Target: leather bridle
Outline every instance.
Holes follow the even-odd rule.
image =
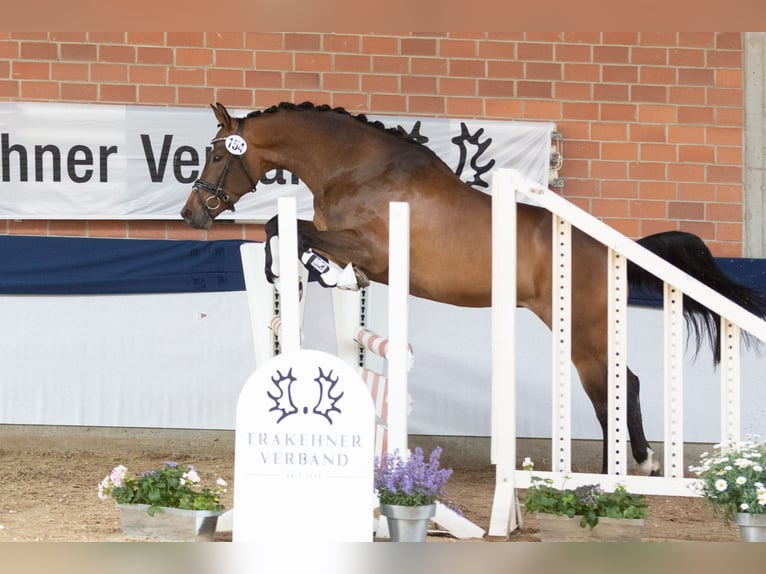
[[[229,204],[222,210],[228,210],[235,211],[234,202],[229,195],[224,190],[224,184],[233,163],[231,158],[236,157],[239,161],[246,175],[252,186],[252,188],[245,193],[255,192],[257,183],[254,181],[247,163],[245,159],[245,154],[236,155],[227,149],[226,151],[227,155],[223,170],[218,180],[217,184],[212,184],[201,179],[197,179],[193,185],[193,191],[197,197],[200,203],[206,210],[210,216],[224,204]],[[242,131],[245,120],[244,118],[239,120],[239,125],[236,134],[241,138]],[[213,144],[226,140],[226,137],[214,138],[210,143]],[[200,190],[210,194],[207,198],[203,200],[200,194]]]

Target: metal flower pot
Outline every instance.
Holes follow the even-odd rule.
[[[159,507],[152,517],[147,514],[148,504],[117,504],[120,514],[120,519],[123,532],[127,538],[171,542],[176,541],[180,542],[213,541],[215,535],[218,518],[224,511],[206,511],[184,510],[166,507]]]
[[[425,542],[430,518],[435,515],[436,505],[411,506],[380,504],[381,515],[386,517],[388,525],[391,542]]]
[[[739,526],[741,539],[744,542],[766,542],[766,514],[759,514],[755,515],[746,513],[736,513],[734,516],[735,523]]]

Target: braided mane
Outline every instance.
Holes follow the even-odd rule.
[[[246,118],[254,118],[262,115],[274,113],[283,110],[297,110],[306,111],[329,112],[345,115],[355,119],[406,141],[413,143],[418,143],[416,139],[399,126],[392,128],[388,128],[381,122],[377,120],[369,120],[365,114],[352,114],[342,107],[332,107],[326,104],[316,105],[307,101],[300,104],[296,104],[291,102],[283,102],[263,110],[251,111]]]

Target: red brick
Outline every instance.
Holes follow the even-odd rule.
[[[597,44],[601,42],[601,34],[598,32],[564,32],[564,42],[576,43]]]
[[[589,83],[567,82],[554,82],[554,98],[562,100],[592,100],[592,85]]]
[[[252,91],[254,103],[249,106],[254,108],[263,109],[271,106],[283,101],[290,101],[294,95],[291,91],[283,89],[260,89]]]
[[[439,78],[438,83],[438,91],[440,94],[452,96],[464,96],[475,97],[477,93],[477,81],[473,79],[455,78]]]
[[[629,210],[630,216],[640,219],[665,219],[668,217],[667,212],[667,203],[663,201],[637,200],[630,202]]]
[[[724,241],[741,242],[743,231],[741,223],[715,223],[715,237],[720,241]]]
[[[638,183],[631,181],[610,181],[612,180],[603,182],[602,187],[602,193],[603,197],[633,199],[638,197]]]
[[[175,51],[175,62],[176,66],[189,67],[208,66],[213,64],[214,58],[214,53],[212,49],[198,48],[177,48]]]
[[[718,127],[706,127],[706,141],[708,144],[719,145],[742,145],[742,131],[736,128]]]
[[[593,82],[600,83],[601,79],[601,66],[594,64],[566,63],[564,66],[564,72],[563,76],[565,80],[570,81]]]
[[[144,64],[153,64],[168,65],[173,63],[174,54],[172,49],[168,48],[154,47],[139,47],[137,53],[137,62]]]
[[[25,60],[58,60],[58,44],[46,42],[23,42],[20,44],[21,52],[21,58]]]
[[[705,86],[714,85],[714,70],[710,69],[680,68],[678,71],[678,83],[682,85],[692,85]]]
[[[721,50],[707,50],[707,65],[711,67],[724,67],[737,68],[742,65],[742,52],[738,50],[737,51]]]
[[[124,46],[100,45],[98,51],[98,61],[103,62],[128,63],[135,63],[136,59],[136,49],[132,46]]]
[[[635,46],[631,48],[630,55],[630,62],[635,65],[664,66],[668,64],[668,48],[652,48],[641,46]]]
[[[742,47],[742,32],[717,32],[715,35],[715,47],[720,50],[740,50]]]
[[[245,48],[253,50],[281,50],[283,43],[283,35],[280,33],[246,33],[245,38]]]
[[[679,230],[697,235],[707,243],[715,237],[715,225],[713,222],[705,221],[693,221],[679,221]]]
[[[96,84],[84,82],[80,83],[62,82],[60,85],[61,99],[67,101],[79,101],[92,102],[98,100],[98,85]]]
[[[215,63],[216,67],[247,69],[253,68],[254,58],[254,53],[249,50],[239,50],[217,49],[214,53]]]
[[[615,102],[623,102],[629,100],[629,86],[618,84],[596,84],[594,87],[594,99],[598,101]]]
[[[401,54],[407,56],[417,55],[424,56],[435,56],[437,53],[437,42],[435,39],[417,38],[402,38],[400,42]]]
[[[294,57],[295,66],[295,70],[303,72],[328,71],[333,69],[332,62],[333,60],[331,55],[327,54],[308,52],[310,53],[296,53]]]
[[[627,125],[624,123],[616,123],[610,122],[606,123],[602,122],[593,122],[591,126],[591,135],[594,141],[614,141],[625,142],[627,139]],[[565,116],[570,117],[567,113],[567,109],[565,106]]]
[[[178,87],[177,90],[178,103],[185,105],[209,105],[215,101],[213,88],[204,87]]]
[[[137,84],[167,84],[167,68],[159,66],[142,66],[130,66],[129,71],[129,82]]]
[[[662,181],[645,181],[639,183],[640,198],[645,199],[655,199],[659,200],[676,199],[676,185],[674,182]]]
[[[515,82],[511,81],[491,80],[480,80],[478,87],[478,95],[482,97],[515,97]]]
[[[137,45],[165,45],[165,36],[164,32],[128,32],[127,43]]]
[[[708,203],[707,206],[707,219],[713,221],[737,222],[742,221],[743,215],[743,206],[739,204]]]
[[[205,73],[203,69],[181,68],[174,67],[168,70],[168,83],[172,85],[181,86],[187,85],[194,86],[204,85]]]
[[[518,60],[528,61],[532,60],[541,61],[553,61],[553,45],[549,43],[522,43],[517,44]]]
[[[562,105],[563,112],[563,116],[571,120],[597,120],[599,111],[598,108],[598,104],[587,102],[578,103],[565,101]],[[555,99],[565,99],[558,96]]]
[[[44,62],[12,61],[11,76],[14,79],[18,79],[22,80],[31,79],[45,80],[50,79],[50,71],[51,67],[50,63]]]
[[[743,161],[743,149],[740,147],[719,147],[716,148],[716,163],[723,165],[742,165]]]
[[[22,81],[21,86],[21,97],[27,99],[54,101],[59,99],[59,84],[54,82],[34,81]]]
[[[694,144],[704,142],[705,134],[705,128],[701,126],[683,126],[669,125],[667,128],[667,141],[673,143],[690,143]]]
[[[679,153],[678,160],[681,162],[706,163],[711,163],[715,161],[715,149],[713,146],[699,145],[681,145],[679,148]]]
[[[524,75],[520,72],[516,72],[522,67],[517,63],[498,63],[486,62],[482,60],[450,60],[449,65],[449,75],[455,77],[459,77],[482,78],[487,77],[495,79],[503,79],[507,77],[515,79]],[[488,69],[490,65],[494,65],[493,69],[497,73],[488,73]]]
[[[255,57],[255,68],[258,70],[271,70],[286,71],[293,70],[293,53],[283,52],[278,53],[274,52],[256,52]]]
[[[249,89],[223,88],[215,89],[216,96],[215,101],[226,102],[226,105],[231,108],[236,107],[251,109],[254,107],[254,95],[257,91]],[[271,101],[269,105],[273,104],[278,102]]]
[[[377,56],[372,59],[372,71],[376,73],[384,73],[404,74],[408,73],[409,67],[409,58],[401,57]]]
[[[628,173],[627,166],[624,161],[593,161],[591,164],[591,169],[590,176],[596,180],[607,179],[627,179]]]
[[[231,87],[242,87],[244,84],[244,73],[240,70],[219,69],[212,68],[207,70],[206,74],[207,78],[207,84],[212,86]]]
[[[447,100],[447,113],[450,117],[473,118],[481,118],[484,114],[484,109],[482,101],[474,98],[451,98]]]
[[[136,103],[137,99],[137,94],[136,87],[131,85],[100,84],[99,89],[99,97],[101,101],[107,102]]]
[[[668,214],[671,219],[680,219],[703,220],[705,219],[705,204],[700,202],[687,202],[671,201],[668,205]]]
[[[660,86],[656,86],[630,85],[630,97],[631,101],[642,102],[651,102],[664,103],[668,102],[668,95],[667,88]]]
[[[126,44],[126,32],[87,32],[87,41],[96,44]]]
[[[237,240],[244,239],[244,233],[243,226],[238,224],[227,224],[223,225],[219,224],[213,226],[207,230],[207,235],[206,239],[209,241],[220,240]]]
[[[414,75],[424,75],[428,76],[447,75],[447,60],[436,58],[424,58],[414,57],[411,61],[411,73]]]
[[[743,199],[743,189],[741,184],[728,185],[722,184],[716,185],[717,191],[716,196],[718,201],[732,203],[742,203]]]
[[[605,44],[616,44],[630,46],[634,46],[638,41],[638,32],[602,32],[602,42]]]
[[[466,40],[444,39],[439,41],[438,48],[438,54],[440,57],[448,59],[453,58],[468,58],[472,59],[477,57],[478,51],[477,42]]]
[[[723,87],[738,88],[742,87],[742,70],[714,70],[715,78],[715,85]]]
[[[327,52],[338,52],[359,53],[361,43],[360,36],[356,35],[338,34],[324,34],[322,42],[323,50]]]
[[[593,61],[599,63],[628,63],[630,60],[629,55],[631,50],[627,47],[615,46],[594,46],[593,51]]]
[[[88,41],[88,34],[84,32],[50,32],[49,35],[49,40],[56,42],[75,42],[80,43]]]
[[[661,181],[667,179],[666,164],[659,162],[641,162],[637,163],[629,163],[629,178],[639,180],[654,180]]]
[[[628,216],[628,201],[624,200],[606,199],[599,199],[595,198],[591,200],[591,215],[601,218],[623,218]]]
[[[699,49],[676,48],[669,50],[669,63],[672,66],[687,67],[701,67],[705,66],[706,55],[705,50]]]
[[[683,105],[706,105],[706,89],[701,87],[691,87],[683,86],[677,87],[671,86],[669,89],[669,94],[668,103]]]
[[[8,60],[17,59],[19,58],[19,45],[15,42],[6,42],[0,41],[0,57]]]
[[[640,45],[669,46],[676,46],[678,43],[677,33],[673,32],[641,32],[639,38]]]
[[[409,112],[414,114],[421,113],[429,115],[438,114],[444,114],[446,110],[445,102],[444,98],[436,96],[422,96],[414,95],[408,97],[408,108]]]
[[[128,67],[125,65],[119,64],[91,64],[90,68],[91,78],[91,82],[112,82],[116,83],[121,82],[126,82],[128,78]]]
[[[139,101],[143,104],[151,103],[154,104],[172,104],[176,102],[176,88],[172,86],[160,86],[144,85],[139,87]]]
[[[716,185],[708,183],[698,183],[682,182],[678,184],[677,198],[680,200],[703,202],[707,203],[715,200]]]
[[[553,86],[552,82],[538,81],[519,81],[517,84],[517,97],[524,98],[547,99],[551,99],[553,94],[552,90]]]
[[[370,107],[375,110],[386,113],[398,114],[406,112],[406,97],[398,94],[378,94],[372,93],[370,96]]]
[[[742,106],[743,98],[743,91],[740,89],[716,88],[709,88],[707,91],[707,101],[708,105],[719,106]]]
[[[678,123],[685,124],[712,124],[713,122],[714,110],[709,107],[704,107],[678,106]]]
[[[379,91],[395,91],[397,84],[394,77],[388,76],[364,76],[360,79],[359,74],[346,74],[326,73],[321,75],[322,88],[328,91],[364,91],[368,92]],[[389,81],[394,80],[394,90],[388,90],[382,89],[383,84],[380,85],[381,89],[364,88],[364,80],[373,78],[376,80]]]
[[[524,118],[529,119],[539,119],[551,121],[556,121],[561,118],[561,105],[559,102],[551,101],[535,101],[534,100],[524,102],[523,109]]]
[[[490,99],[485,102],[485,110],[488,117],[492,118],[517,119],[522,116],[523,103],[519,100],[513,99]]]
[[[205,34],[205,46],[211,48],[218,48],[241,49],[245,47],[245,34],[241,32],[210,32]],[[296,48],[287,48],[291,50]],[[287,40],[285,40],[285,44],[287,44]]]
[[[639,121],[645,123],[654,123],[673,124],[677,123],[677,107],[668,105],[643,104],[637,107],[639,112],[638,117]]]
[[[707,165],[707,181],[718,183],[737,183],[742,182],[742,168],[739,166],[711,165]]]
[[[562,79],[562,67],[560,64],[552,63],[545,63],[527,62],[525,66],[526,70],[525,78],[529,80],[557,80]]]
[[[96,61],[98,56],[97,53],[97,46],[92,44],[62,44],[60,47],[61,60],[73,60]]]
[[[670,164],[668,167],[668,171],[667,176],[669,180],[680,182],[705,182],[705,165],[686,163],[684,164]]]
[[[562,62],[592,62],[592,47],[588,45],[570,44],[554,44],[555,61]]]
[[[481,42],[479,45],[478,55],[480,59],[491,60],[495,59],[500,60],[512,60],[517,59],[521,60],[523,58],[517,57],[517,44],[514,42]]]
[[[90,237],[105,237],[122,238],[127,237],[127,224],[123,221],[101,220],[88,221],[88,226],[87,235]]]
[[[401,89],[404,94],[436,94],[437,91],[436,86],[437,85],[436,78],[430,77],[406,76],[401,77]]]
[[[708,48],[715,46],[715,33],[711,32],[679,32],[678,38],[679,40],[679,45],[684,46]]]
[[[669,144],[643,143],[640,146],[640,160],[650,162],[673,162],[678,161],[678,153],[677,146]]]
[[[340,54],[335,56],[335,71],[342,72],[354,72],[367,73],[371,71],[371,58],[366,55]]]
[[[652,84],[673,85],[677,84],[677,69],[670,67],[642,66],[639,69],[639,82],[643,84]]]
[[[391,37],[373,36],[364,36],[362,39],[362,53],[370,54],[378,56],[380,55],[399,56],[399,42],[398,38]]]
[[[166,37],[166,42],[168,46],[179,46],[196,47],[204,45],[205,37],[204,32],[167,32]]]
[[[623,160],[627,161],[636,160],[638,157],[638,145],[633,143],[603,142],[601,148],[601,158],[604,160]]]
[[[603,65],[602,70],[602,77],[604,82],[611,83],[634,83],[638,81],[638,67],[634,66]]]
[[[19,82],[15,81],[4,81],[0,80],[0,97],[9,98],[14,99],[19,97],[20,91],[20,86]]]
[[[370,108],[368,95],[359,93],[352,94],[344,93],[339,93],[334,95],[333,93],[330,104],[334,107],[342,107],[352,112],[359,113],[368,111]],[[315,101],[322,101],[322,97],[318,96],[315,98],[309,98]]]
[[[638,118],[637,114],[638,106],[631,104],[622,104],[600,103],[600,119],[606,121],[634,121]]]

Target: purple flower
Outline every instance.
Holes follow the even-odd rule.
[[[175,468],[179,466],[177,462],[171,461],[166,461],[163,465],[167,468]]]
[[[376,458],[376,464],[374,480],[374,486],[381,498],[381,503],[387,504],[418,505],[431,504],[438,498],[443,496],[446,483],[452,474],[452,469],[439,469],[439,459],[442,451],[441,447],[436,447],[426,463],[421,447],[417,447],[405,461],[398,451],[384,453],[380,460]]]

